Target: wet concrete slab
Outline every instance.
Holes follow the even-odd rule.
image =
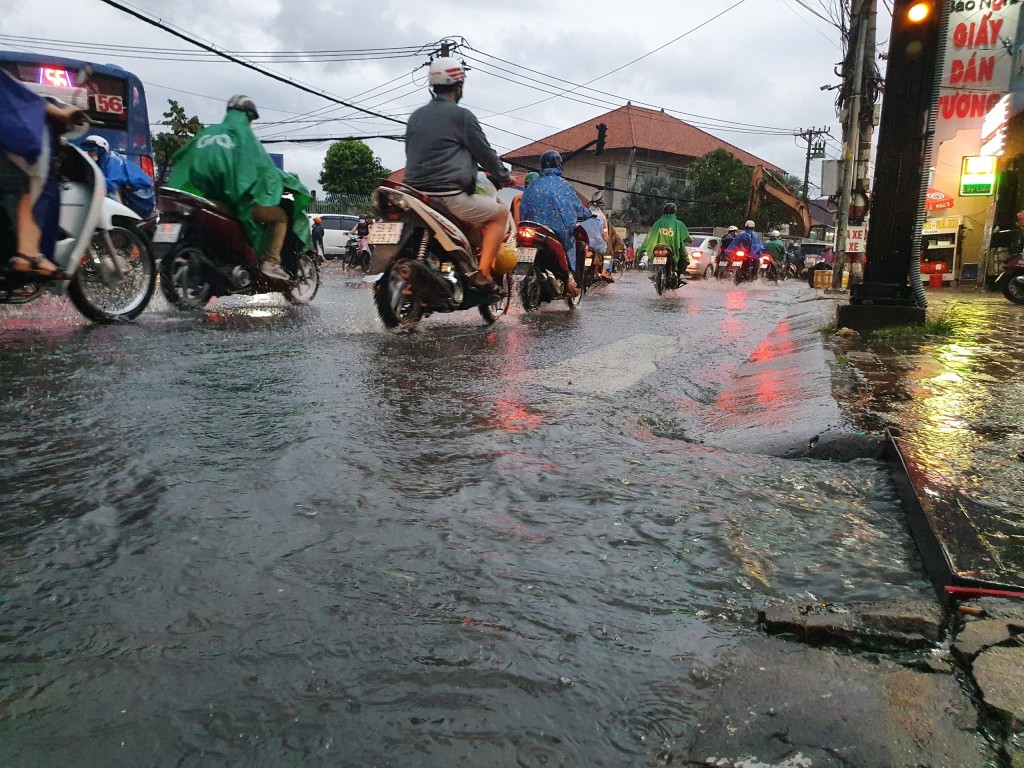
[[[949,318],[954,332],[944,337],[873,338],[832,338],[831,348],[849,369],[845,382],[837,384],[837,395],[844,412],[858,428],[876,432],[888,428],[895,437],[898,470],[905,471],[911,490],[909,514],[921,516],[920,533],[933,541],[919,541],[936,582],[1024,591],[1024,506],[1019,499],[1024,477],[1024,339],[1020,331],[1024,310],[989,292],[931,292],[929,318]],[[934,557],[925,550],[934,546]]]

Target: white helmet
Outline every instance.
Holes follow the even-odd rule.
[[[109,153],[110,149],[108,141],[101,136],[93,134],[88,136],[82,143],[84,144],[94,144],[105,152]]]
[[[744,225],[744,228],[751,229],[752,229],[756,226],[754,221],[752,220],[747,220]]]
[[[430,86],[444,86],[462,83],[465,79],[465,69],[459,61],[450,57],[438,57],[430,61],[428,80]]]
[[[781,234],[779,230],[774,230],[770,233],[772,238],[776,238],[780,237]]]
[[[738,232],[738,227],[734,225],[730,225],[728,228],[728,232]]]

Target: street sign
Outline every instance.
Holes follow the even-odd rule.
[[[965,156],[962,160],[962,169],[960,183],[960,196],[990,196],[994,194],[997,160],[996,156]]]
[[[846,243],[846,254],[857,253],[864,253],[867,234],[867,226],[851,226],[847,228]]]

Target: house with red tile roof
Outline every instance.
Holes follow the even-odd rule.
[[[565,162],[565,175],[576,179],[575,186],[587,195],[598,189],[605,189],[605,204],[610,211],[624,208],[626,193],[613,191],[631,188],[637,177],[656,175],[686,179],[686,167],[697,158],[717,149],[727,150],[748,166],[763,165],[766,169],[781,171],[777,166],[664,112],[628,104],[505,154],[501,157],[514,168],[538,169],[540,154],[553,148],[564,155],[595,140],[599,123],[606,126],[605,148],[601,155],[596,155],[596,148],[592,146]]]

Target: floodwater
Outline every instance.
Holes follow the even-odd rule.
[[[428,318],[416,334],[386,333],[374,317],[369,290],[347,285],[339,268],[328,266],[327,283],[311,308],[291,308],[272,299],[220,301],[206,314],[185,317],[158,301],[130,327],[90,328],[59,300],[0,315],[0,766],[448,766],[653,765],[682,759],[702,726],[702,709],[733,653],[755,634],[755,610],[772,600],[845,602],[929,595],[885,468],[868,460],[841,465],[722,451],[701,430],[700,413],[717,408],[728,378],[807,291],[806,284],[735,287],[699,281],[659,299],[645,276],[633,274],[589,295],[575,314],[556,306],[526,317],[518,307],[491,329],[473,312]]]

